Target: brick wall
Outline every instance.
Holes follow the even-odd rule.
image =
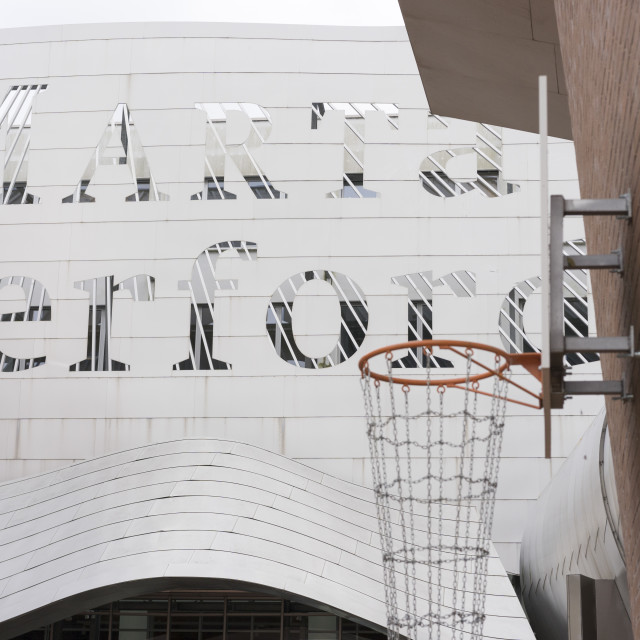
[[[606,253],[619,247],[623,247],[625,270],[623,277],[607,273],[594,274],[592,279],[597,325],[599,335],[625,335],[634,324],[637,338],[640,328],[640,147],[640,5],[637,0],[555,0],[581,188],[582,198],[615,197],[630,190],[632,194],[634,219],[630,224],[613,219],[592,219],[585,222],[589,253]],[[606,379],[618,379],[625,374],[635,399],[625,402],[606,400],[621,514],[635,639],[640,639],[640,362],[608,356],[601,360]]]

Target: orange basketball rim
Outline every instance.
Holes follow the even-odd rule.
[[[455,388],[487,396],[494,397],[494,393],[480,389],[481,382],[493,377],[497,377],[515,387],[528,396],[535,399],[535,403],[507,397],[506,401],[536,409],[541,409],[543,405],[542,392],[537,393],[514,381],[508,374],[513,366],[521,366],[542,384],[541,361],[541,354],[537,352],[525,353],[509,353],[499,348],[486,344],[468,341],[439,339],[434,340],[409,341],[380,348],[372,351],[361,358],[358,364],[362,377],[368,377],[377,381],[401,385],[407,389],[413,386],[433,386],[442,391],[449,388]],[[395,359],[397,352],[408,350],[421,351],[428,360],[437,355],[437,351],[450,352],[473,364],[477,371],[461,377],[443,377],[433,378],[403,377],[392,375],[390,365]],[[378,356],[384,356],[387,362],[387,373],[375,372],[371,365],[372,359]],[[493,356],[489,363],[480,361],[478,354]],[[431,371],[439,371],[429,366]],[[403,370],[397,369],[399,373]]]

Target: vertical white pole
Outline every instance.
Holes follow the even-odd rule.
[[[549,196],[548,173],[548,121],[547,76],[541,75],[538,82],[539,94],[540,177],[540,241],[542,289],[541,321],[542,337],[541,367],[543,390],[544,431],[545,437],[545,458],[551,458],[551,425],[550,402],[550,372],[549,315],[550,309],[549,298],[550,294],[549,279],[550,275],[549,252]]]

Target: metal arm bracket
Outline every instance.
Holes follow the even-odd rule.
[[[565,354],[585,352],[598,353],[616,353],[624,357],[640,357],[640,352],[635,353],[634,327],[630,327],[630,333],[626,336],[594,337],[564,336],[564,293],[563,276],[566,269],[609,269],[617,273],[623,274],[623,256],[620,248],[608,254],[564,256],[563,251],[563,221],[565,216],[614,216],[627,221],[631,219],[631,197],[629,193],[619,198],[591,200],[566,200],[561,196],[551,196],[550,213],[549,258],[550,262],[549,283],[549,341],[551,400],[551,408],[561,408],[567,395],[612,395],[624,400],[630,397],[626,392],[624,380],[576,381],[565,381]]]

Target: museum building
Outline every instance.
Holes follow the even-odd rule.
[[[535,134],[431,114],[405,29],[209,24],[66,25],[0,31],[0,144],[4,159],[0,221],[0,458],[0,637],[51,640],[357,640],[380,640],[385,632],[384,583],[357,359],[375,348],[412,339],[444,337],[485,342],[511,352],[536,351],[541,334],[535,310],[540,282],[538,141]],[[601,409],[599,398],[566,404],[546,443],[541,412],[511,406],[505,428],[487,592],[485,638],[534,638],[518,596],[521,543],[534,503]],[[574,269],[565,279],[565,330],[575,336],[594,332],[586,272]],[[551,191],[579,197],[572,142],[550,140]],[[591,354],[573,354],[567,364],[577,375],[598,376],[600,362]],[[567,223],[566,255],[585,253],[582,221]],[[392,364],[410,373],[425,369],[423,354],[409,350]],[[449,606],[451,589],[442,586],[442,606]],[[433,366],[453,370],[452,362],[439,358]]]

